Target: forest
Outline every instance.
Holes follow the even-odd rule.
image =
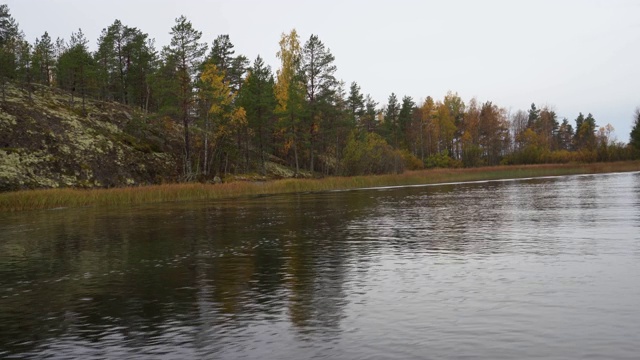
[[[474,167],[491,165],[618,161],[638,158],[640,151],[640,111],[636,110],[629,144],[614,141],[612,125],[599,125],[589,112],[577,114],[575,119],[560,119],[552,108],[532,104],[529,109],[510,112],[491,101],[463,100],[454,92],[448,92],[441,100],[428,96],[420,104],[410,97],[391,93],[384,104],[377,102],[354,81],[348,85],[336,78],[336,58],[316,34],[303,41],[294,29],[281,35],[277,57],[281,63],[275,71],[259,56],[253,60],[236,53],[229,34],[218,35],[210,44],[185,16],[179,16],[170,29],[171,43],[160,48],[146,32],[116,20],[102,31],[95,51],[90,51],[88,40],[80,29],[67,39],[52,39],[47,32],[32,42],[27,40],[6,5],[0,5],[0,89],[3,102],[7,84],[14,84],[31,93],[44,85],[68,92],[70,105],[84,114],[87,99],[121,103],[139,110],[146,122],[173,124],[179,128],[183,144],[180,155],[182,179],[187,180],[206,180],[227,174],[266,173],[266,162],[278,161],[292,168],[297,176],[354,175],[397,173],[403,170],[442,167]]]

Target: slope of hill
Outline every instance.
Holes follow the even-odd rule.
[[[76,187],[105,187],[157,183],[177,180],[181,147],[179,132],[172,123],[146,120],[141,112],[117,103],[87,100],[84,111],[79,97],[72,103],[70,95],[61,91],[39,86],[31,96],[23,89],[8,84],[4,101],[0,100],[0,191],[37,188]]]

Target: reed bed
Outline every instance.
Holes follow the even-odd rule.
[[[287,179],[258,182],[240,181],[215,185],[196,183],[171,184],[105,189],[74,189],[68,188],[9,192],[0,194],[0,212],[12,212],[29,210],[95,206],[126,206],[166,202],[222,199],[246,196],[339,190],[376,187],[443,183],[506,179],[598,173],[640,171],[640,161],[628,161],[624,162],[582,164],[562,164],[488,167],[464,169],[444,169],[409,171],[402,174],[370,176],[338,177],[330,177],[319,179]]]

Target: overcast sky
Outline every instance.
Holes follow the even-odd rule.
[[[552,107],[561,118],[566,117],[573,123],[579,112],[594,114],[599,127],[611,122],[620,141],[628,141],[634,109],[640,105],[640,0],[548,0],[388,1],[322,0],[311,1],[243,0],[230,1],[162,0],[4,0],[30,42],[47,31],[51,36],[69,39],[71,33],[81,27],[94,51],[100,31],[119,19],[126,25],[136,27],[155,39],[158,49],[169,43],[169,31],[178,16],[185,15],[203,35],[202,40],[210,44],[218,34],[229,34],[237,54],[243,54],[252,60],[260,54],[274,70],[279,66],[275,55],[281,33],[296,28],[303,42],[316,33],[336,58],[337,76],[348,84],[354,80],[382,106],[393,91],[400,97],[408,95],[418,102],[429,96],[440,99],[450,90],[458,93],[466,103],[474,96],[481,102],[490,101],[513,112],[528,109],[533,101],[539,108],[545,105]]]

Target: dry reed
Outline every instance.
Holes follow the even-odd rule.
[[[502,166],[462,169],[444,169],[409,171],[402,174],[370,176],[338,177],[330,177],[319,179],[287,179],[262,182],[252,182],[240,181],[216,185],[196,183],[172,184],[106,189],[74,189],[68,188],[9,192],[0,194],[0,212],[9,212],[67,207],[104,206],[126,206],[153,203],[179,201],[211,200],[244,196],[340,190],[387,186],[394,186],[488,180],[509,179],[594,173],[640,171],[640,161],[584,164],[562,164],[511,166]]]

